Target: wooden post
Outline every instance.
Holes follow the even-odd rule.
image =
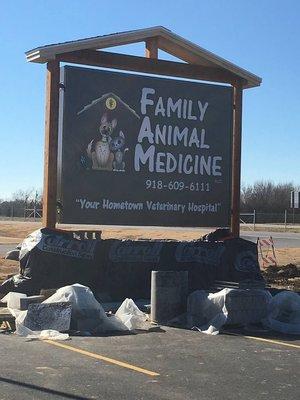
[[[59,66],[59,61],[54,60],[47,63],[46,94],[45,128],[44,168],[44,177],[43,200],[43,226],[50,228],[55,228],[56,222],[57,180],[57,164],[58,142],[58,125],[59,103],[59,79],[60,75]]]
[[[242,91],[243,89],[242,84],[236,84],[233,88],[233,129],[232,152],[232,207],[231,226],[231,230],[234,236],[239,237],[240,231],[240,192],[241,170],[241,139],[242,117]]]
[[[158,42],[157,38],[153,37],[155,38],[151,38],[146,41],[146,48],[145,57],[147,58],[151,58],[158,59]]]
[[[287,211],[285,208],[284,219],[284,232],[286,232],[287,224]]]

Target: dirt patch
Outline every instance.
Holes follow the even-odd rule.
[[[191,240],[198,239],[210,231],[207,229],[201,229],[197,230],[193,229],[182,230],[184,229],[152,228],[129,228],[92,226],[60,225],[57,228],[67,230],[102,230],[102,238],[107,239],[107,238],[128,239],[164,239],[187,240]],[[27,236],[33,231],[42,227],[42,222],[12,221],[0,221],[0,243],[17,243]]]
[[[0,244],[14,244],[22,242],[24,238],[8,237],[0,236]]]
[[[18,272],[19,274],[19,262],[10,260],[6,260],[2,258],[0,258],[0,283],[2,283],[8,276],[17,274]]]
[[[260,224],[256,224],[254,232],[264,231],[275,232],[285,232],[296,233],[300,233],[300,225],[287,225],[285,228],[284,224]],[[247,227],[251,229],[253,227],[252,226],[248,224],[244,226]]]
[[[27,236],[32,232],[37,229],[39,229],[43,225],[39,222],[16,221],[0,221],[0,243],[14,243],[18,242]],[[6,240],[14,240],[14,242],[9,242]]]
[[[262,273],[267,283],[273,285],[283,287],[295,290],[300,290],[300,265],[288,264],[283,266],[270,266],[262,270]]]
[[[300,266],[300,248],[281,248],[275,250],[275,253],[278,265],[282,265],[281,266],[289,264],[293,264],[298,265]]]

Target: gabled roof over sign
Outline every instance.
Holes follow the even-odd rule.
[[[110,91],[110,93],[106,93],[99,98],[92,100],[92,102],[84,106],[81,110],[77,112],[77,116],[87,111],[92,108],[96,105],[105,101],[105,100],[113,98],[114,99],[120,104],[128,111],[134,115],[137,119],[140,119],[140,116],[126,103],[118,96]],[[106,108],[108,108],[107,105]]]
[[[247,81],[246,87],[255,87],[261,84],[261,78],[251,73],[189,41],[176,34],[162,26],[157,26],[149,28],[123,32],[65,42],[64,43],[52,44],[35,48],[26,52],[27,61],[31,62],[44,63],[55,59],[56,55],[84,50],[97,50],[117,46],[146,41],[153,39],[157,39],[158,48],[190,64],[219,68],[230,72]]]

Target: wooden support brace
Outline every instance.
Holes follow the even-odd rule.
[[[158,42],[157,38],[153,37],[155,38],[151,38],[146,41],[146,50],[145,54],[146,58],[158,59]]]
[[[50,228],[55,228],[56,222],[57,181],[57,165],[58,143],[58,125],[59,103],[59,79],[60,75],[59,66],[59,61],[54,60],[47,63],[46,92],[45,132],[44,166],[44,177],[43,200],[43,226]]]

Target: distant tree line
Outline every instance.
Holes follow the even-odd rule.
[[[40,210],[42,207],[42,196],[41,191],[31,188],[33,189],[19,190],[13,194],[10,200],[4,200],[0,199],[0,217],[28,217],[31,212],[27,210],[33,209]]]
[[[275,184],[270,181],[259,181],[251,185],[243,185],[241,191],[241,212],[251,212],[255,210],[260,213],[281,213],[290,208],[290,199],[291,193],[296,187],[291,183],[281,183]]]

